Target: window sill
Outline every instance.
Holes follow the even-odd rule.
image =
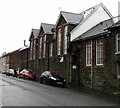
[[[103,66],[103,64],[96,64],[96,66]]]
[[[86,65],[86,67],[91,67],[93,65]]]
[[[120,55],[120,52],[116,52],[115,54],[118,55]]]

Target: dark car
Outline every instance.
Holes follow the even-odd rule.
[[[31,70],[27,69],[22,69],[24,70],[20,71],[19,76],[19,78],[29,79],[34,80],[36,79],[36,76]]]
[[[65,87],[65,79],[60,75],[54,72],[46,71],[42,73],[40,79],[40,83],[44,83],[44,84],[58,86]]]

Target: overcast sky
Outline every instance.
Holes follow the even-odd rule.
[[[41,23],[46,23],[55,24],[59,15],[60,11],[66,11],[75,13],[79,13],[101,2],[103,3],[113,16],[117,16],[118,14],[118,1],[120,0],[0,0],[0,55],[4,52],[10,52],[15,50],[21,47],[23,47],[23,40],[27,40],[27,44],[31,31],[32,28],[39,29]]]

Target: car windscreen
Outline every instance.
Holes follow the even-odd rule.
[[[57,79],[62,78],[60,75],[56,74],[52,74],[52,76],[55,78],[59,78]]]

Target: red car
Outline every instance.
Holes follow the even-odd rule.
[[[19,78],[29,79],[34,80],[36,79],[36,76],[31,70],[27,69],[23,69],[19,74]]]

